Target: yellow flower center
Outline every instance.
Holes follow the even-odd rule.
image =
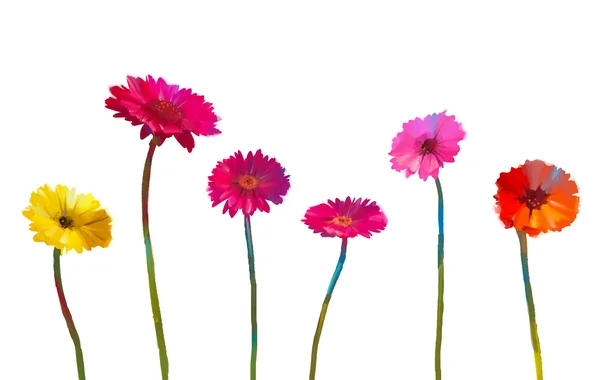
[[[178,107],[172,103],[168,101],[162,100],[154,101],[150,106],[156,115],[164,119],[166,122],[173,123],[180,121],[184,115],[182,111]]]
[[[244,188],[244,189],[251,190],[257,187],[259,183],[259,182],[258,178],[248,175],[244,175],[246,176],[242,176],[238,182],[240,186]]]
[[[62,217],[58,218],[58,221],[60,225],[63,229],[69,229],[73,227],[74,223],[72,219],[66,216],[60,216]]]
[[[332,223],[337,225],[340,226],[347,227],[352,224],[352,220],[350,217],[342,216],[336,216],[332,221]]]

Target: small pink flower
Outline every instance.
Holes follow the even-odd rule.
[[[439,114],[428,115],[422,121],[419,117],[404,124],[403,129],[393,140],[392,149],[389,154],[394,157],[391,160],[393,169],[399,171],[406,170],[406,178],[418,172],[419,176],[424,181],[430,176],[437,180],[440,168],[444,166],[444,162],[453,162],[460,149],[458,142],[464,139],[466,134],[460,123],[455,121],[455,116],[446,116],[446,111]]]
[[[224,202],[223,214],[228,211],[232,218],[240,209],[246,215],[252,215],[257,209],[268,213],[270,209],[267,200],[276,205],[283,202],[283,197],[290,188],[289,175],[285,175],[285,169],[273,158],[265,157],[259,149],[254,155],[250,151],[245,159],[240,151],[218,163],[209,179],[208,191],[214,207]]]
[[[347,197],[345,201],[336,198],[335,201],[329,200],[327,204],[325,203],[310,207],[307,211],[302,221],[315,233],[319,233],[324,237],[339,237],[344,239],[355,237],[359,235],[369,238],[373,233],[377,233],[384,230],[388,221],[382,210],[374,201],[370,203],[369,199],[362,200],[361,198],[355,199]]]
[[[139,135],[142,140],[150,135],[156,137],[160,146],[166,138],[173,136],[184,148],[191,152],[195,145],[192,134],[208,136],[222,133],[215,127],[220,118],[214,114],[212,104],[205,101],[204,96],[200,96],[185,88],[179,89],[179,85],[168,85],[162,77],[156,80],[148,74],[146,81],[142,78],[129,76],[127,78],[128,86],[114,86],[110,88],[112,96],[105,100],[106,108],[117,111],[114,117],[123,118],[135,125],[143,125]]]

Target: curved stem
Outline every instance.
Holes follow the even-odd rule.
[[[326,314],[333,291],[340,275],[346,258],[347,240],[345,237],[342,241],[341,251],[339,259],[335,270],[329,285],[325,299],[323,303],[317,326],[313,342],[311,357],[311,363],[309,379],[314,380],[315,378],[317,358],[318,346],[325,319]]]
[[[62,282],[60,264],[60,249],[54,248],[53,256],[54,262],[54,275],[55,283],[62,312],[75,347],[78,376],[78,380],[85,380],[84,360],[79,337],[72,316],[68,307],[63,289]]]
[[[521,260],[524,284],[528,310],[530,329],[531,338],[534,354],[534,358],[536,370],[536,380],[543,380],[541,349],[537,328],[535,310],[533,297],[529,274],[527,241],[525,232],[521,230],[517,231],[519,240],[521,253]]]
[[[251,229],[250,216],[245,214],[244,219],[245,233],[247,246],[249,270],[251,287],[251,315],[252,337],[252,349],[251,353],[250,376],[251,380],[255,380],[256,378],[257,341],[257,298],[256,281],[254,259],[254,254]]]
[[[142,182],[142,215],[143,233],[146,251],[148,278],[151,301],[154,322],[159,352],[162,377],[163,380],[168,380],[169,366],[163,328],[155,276],[154,260],[152,251],[149,228],[148,206],[149,194],[149,188],[152,159],[157,145],[153,139],[150,143],[149,149],[145,163]]]
[[[435,349],[435,364],[436,380],[441,380],[442,376],[441,371],[441,355],[442,333],[444,303],[443,299],[444,293],[444,234],[443,212],[444,208],[443,203],[443,194],[441,184],[439,178],[435,178],[435,182],[438,196],[438,227],[439,231],[438,236],[438,289],[437,312],[436,344]]]

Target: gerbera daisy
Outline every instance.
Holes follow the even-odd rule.
[[[352,199],[348,197],[343,201],[336,198],[335,201],[329,200],[325,203],[309,208],[305,215],[303,221],[310,229],[324,237],[352,238],[359,235],[369,238],[374,233],[382,231],[387,226],[387,221],[386,217],[380,209],[376,202],[372,202],[368,199]]]
[[[539,160],[528,161],[524,164],[505,173],[501,173],[496,183],[498,191],[494,197],[496,201],[496,209],[506,228],[514,228],[518,230],[523,230],[529,235],[533,237],[549,231],[559,231],[563,228],[569,226],[576,218],[579,206],[578,188],[576,184],[564,170]]]
[[[435,355],[435,364],[436,380],[441,380],[441,351],[443,316],[444,266],[443,197],[441,183],[439,179],[439,169],[444,166],[444,162],[454,162],[454,158],[460,150],[458,143],[465,138],[466,134],[460,123],[456,121],[454,116],[447,116],[445,111],[439,114],[433,114],[426,116],[422,121],[419,117],[403,124],[403,129],[393,140],[391,154],[392,169],[399,171],[405,170],[406,178],[418,172],[420,178],[426,180],[430,177],[434,178],[438,195],[438,290],[438,301]]]
[[[180,89],[178,85],[170,85],[162,78],[155,79],[149,74],[146,79],[127,76],[127,86],[114,86],[110,88],[112,96],[104,100],[107,108],[118,112],[113,117],[122,118],[134,125],[142,125],[139,138],[143,139],[152,134],[143,171],[142,182],[142,221],[150,295],[160,360],[161,370],[163,380],[168,379],[169,365],[157,289],[153,254],[149,228],[148,199],[152,160],[156,147],[161,145],[166,139],[172,136],[190,153],[195,145],[192,134],[208,136],[221,133],[215,126],[220,119],[214,114],[212,104],[205,101],[204,96],[198,95],[189,89],[184,88]]]
[[[522,270],[529,316],[530,329],[537,379],[541,380],[543,376],[541,350],[537,327],[534,302],[529,272],[528,261],[527,235],[534,237],[549,231],[559,231],[568,226],[575,220],[579,207],[578,188],[576,184],[564,170],[539,160],[528,161],[524,164],[505,173],[501,173],[496,183],[498,191],[494,197],[496,201],[496,209],[506,228],[516,228],[520,245]]]
[[[458,143],[465,138],[466,134],[460,123],[456,122],[454,116],[447,116],[445,111],[439,114],[433,114],[426,116],[422,121],[419,117],[404,124],[403,129],[393,140],[392,149],[389,154],[394,157],[391,160],[393,169],[399,171],[405,170],[408,177],[418,172],[420,178],[424,180],[431,176],[435,179],[438,177],[439,169],[444,166],[444,162],[453,162],[460,149]]]
[[[73,249],[78,253],[82,253],[84,249],[89,251],[94,247],[108,247],[111,240],[111,218],[91,194],[77,194],[74,188],[70,189],[62,185],[57,185],[54,190],[47,184],[31,194],[30,205],[23,211],[23,215],[31,221],[30,230],[35,232],[33,240],[37,242],[43,242],[58,249],[63,253]]]
[[[257,298],[254,256],[250,216],[257,210],[267,212],[271,211],[268,201],[276,205],[283,203],[283,199],[290,187],[289,175],[285,175],[285,170],[275,159],[264,156],[260,149],[254,154],[250,151],[245,158],[240,151],[226,159],[217,163],[209,177],[208,192],[214,207],[224,202],[223,215],[228,211],[232,219],[240,209],[243,213],[251,287],[251,313],[252,345],[250,371],[250,380],[256,380],[257,338]]]
[[[328,306],[335,286],[341,273],[346,257],[348,239],[359,235],[369,238],[375,233],[383,231],[387,225],[387,218],[376,202],[361,198],[355,199],[348,197],[343,201],[337,199],[311,207],[307,211],[302,221],[315,233],[319,233],[324,237],[340,237],[342,241],[340,257],[329,285],[325,299],[323,303],[314,338],[311,355],[310,380],[315,380],[318,347]]]
[[[146,81],[142,78],[129,76],[127,78],[128,87],[124,86],[114,86],[110,88],[112,96],[105,100],[106,108],[117,111],[114,117],[123,118],[135,125],[142,125],[139,138],[143,139],[150,135],[154,135],[156,143],[160,146],[166,138],[173,136],[185,148],[191,153],[195,145],[192,134],[208,136],[221,133],[215,126],[220,119],[214,114],[212,104],[205,101],[204,96],[198,95],[189,89],[184,88],[180,89],[178,85],[170,85],[162,78],[155,79],[148,74]]]
[[[30,205],[23,211],[23,215],[31,221],[29,229],[35,233],[33,240],[37,242],[43,242],[53,247],[54,273],[55,284],[62,312],[75,347],[78,376],[79,380],[85,380],[85,372],[83,354],[80,339],[67,303],[62,283],[60,263],[61,254],[73,249],[79,253],[97,247],[108,247],[111,240],[111,218],[106,211],[100,205],[99,201],[95,200],[91,194],[77,194],[74,188],[70,189],[62,185],[57,185],[54,190],[47,184],[31,194]]]
[[[265,157],[259,149],[255,154],[249,152],[245,159],[240,151],[217,164],[209,178],[208,192],[214,207],[224,202],[223,214],[228,211],[232,218],[240,209],[246,215],[253,215],[256,210],[269,213],[270,209],[268,201],[276,205],[283,203],[283,197],[290,188],[289,175],[285,175],[285,169],[273,158]]]

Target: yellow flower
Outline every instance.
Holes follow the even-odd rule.
[[[30,230],[35,232],[33,240],[37,242],[44,242],[48,245],[60,249],[62,254],[73,248],[78,254],[97,246],[106,248],[112,239],[111,232],[111,225],[112,219],[91,194],[77,194],[75,190],[59,184],[54,190],[47,184],[31,194],[30,205],[23,211],[23,215],[31,221]]]

